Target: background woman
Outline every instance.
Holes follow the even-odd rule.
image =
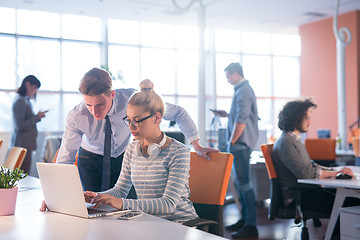
[[[122,169],[117,183],[113,188],[100,194],[93,192],[85,191],[85,197],[87,202],[96,203],[97,205],[106,204],[121,210],[131,209],[138,210],[164,218],[169,220],[181,222],[193,219],[198,217],[192,203],[188,198],[190,193],[188,183],[190,164],[190,155],[188,147],[177,141],[168,137],[161,131],[159,126],[164,112],[164,104],[160,97],[152,90],[135,93],[129,100],[127,110],[127,115],[123,120],[129,127],[135,141],[128,146],[125,152]],[[138,199],[125,199],[133,183],[137,193]]]
[[[37,92],[41,85],[40,81],[33,75],[29,75],[24,78],[20,87],[17,91],[18,94],[15,99],[12,106],[13,120],[13,128],[10,145],[10,149],[14,146],[27,148],[27,153],[25,157],[24,161],[21,167],[25,173],[29,173],[31,166],[31,159],[32,153],[37,147],[36,143],[37,133],[38,135],[36,124],[38,122],[43,118],[44,118],[47,111],[40,111],[35,115],[33,111],[32,105],[30,101],[31,98],[36,99]]]

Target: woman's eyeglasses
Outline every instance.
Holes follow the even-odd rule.
[[[155,115],[153,114],[150,115],[144,118],[137,121],[133,120],[131,121],[127,116],[123,118],[123,121],[128,127],[130,124],[135,127],[139,127],[140,126],[140,122],[144,121],[153,116]]]

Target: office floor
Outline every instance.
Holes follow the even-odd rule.
[[[273,221],[268,220],[267,216],[268,212],[268,203],[257,204],[257,221],[259,234],[259,238],[249,238],[245,240],[255,240],[259,239],[264,240],[301,240],[301,231],[302,227],[297,227],[293,220],[283,219],[277,219]],[[309,235],[311,240],[322,240],[325,235],[328,222],[328,219],[321,219],[322,227],[316,229],[313,225],[312,220],[308,220],[307,224],[309,231]],[[224,206],[224,226],[229,225],[235,222],[239,219],[240,214],[235,203],[229,203]],[[224,237],[231,240],[231,233],[225,229],[224,232]]]

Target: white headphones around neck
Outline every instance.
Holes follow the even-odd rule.
[[[159,144],[155,143],[153,143],[148,146],[147,153],[149,156],[150,157],[155,157],[161,152],[161,148],[165,145],[167,137],[166,136],[162,131],[163,137],[163,138]],[[143,142],[137,144],[137,155],[139,156],[143,156],[142,151],[142,146]]]

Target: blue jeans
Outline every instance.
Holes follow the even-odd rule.
[[[252,226],[256,226],[256,201],[254,191],[250,182],[250,157],[252,150],[246,145],[242,143],[238,143],[240,144],[236,144],[228,146],[228,152],[234,155],[233,168],[233,172],[235,175],[235,187],[236,187],[240,202],[242,207],[241,212],[242,219],[245,220],[246,225]]]

